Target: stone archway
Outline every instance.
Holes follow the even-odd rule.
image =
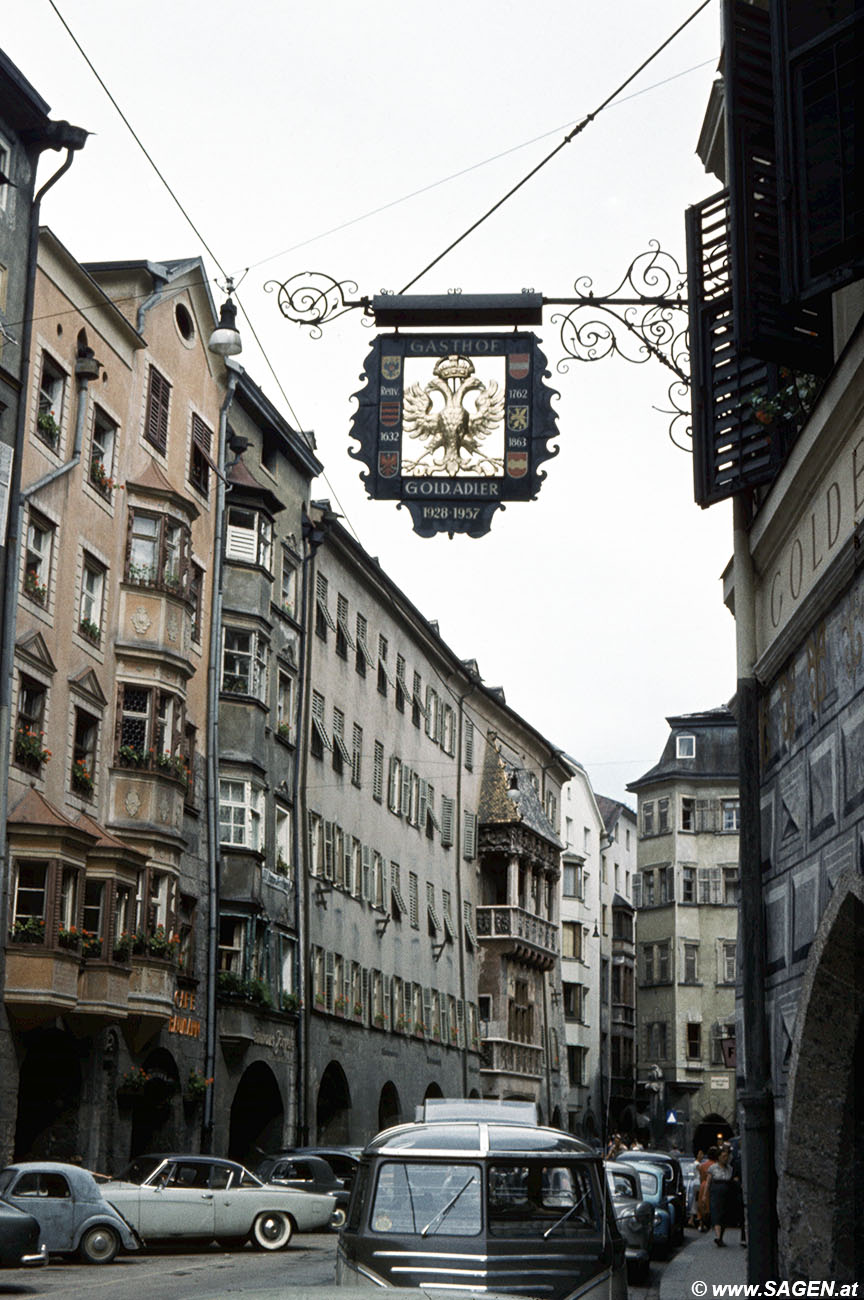
[[[392,1082],[388,1081],[382,1087],[379,1099],[378,1112],[378,1127],[379,1131],[397,1124],[401,1121],[401,1105],[398,1090]]]
[[[231,1107],[228,1156],[254,1169],[264,1155],[278,1150],[283,1146],[284,1106],[279,1087],[273,1071],[267,1063],[259,1061],[252,1064],[245,1070],[237,1087]]]
[[[733,1127],[729,1120],[717,1113],[709,1113],[701,1118],[695,1126],[691,1145],[694,1154],[700,1150],[707,1152],[710,1147],[718,1145],[722,1141],[727,1141],[733,1134]]]
[[[171,1053],[166,1048],[156,1047],[145,1058],[141,1066],[149,1078],[143,1089],[132,1101],[132,1127],[130,1149],[130,1157],[148,1152],[177,1150],[182,1148],[178,1110],[181,1086],[178,1067]]]
[[[83,1151],[79,1129],[82,1079],[81,1060],[82,1046],[70,1035],[58,1029],[36,1029],[25,1036],[26,1049],[19,1073],[18,1101],[14,1153],[15,1159],[49,1159],[67,1162],[82,1159]]]
[[[351,1095],[346,1076],[339,1062],[331,1061],[323,1073],[319,1087],[316,1108],[316,1123],[317,1143],[322,1144],[344,1144],[350,1142]]]
[[[860,1203],[856,1212],[856,1189],[861,1187],[862,1129],[860,1068],[864,1047],[864,980],[861,975],[860,954],[864,932],[864,882],[852,868],[840,875],[811,947],[801,987],[791,1049],[784,1140],[779,1167],[778,1208],[781,1274],[793,1280],[834,1278],[842,1284],[860,1279],[864,1263]]]

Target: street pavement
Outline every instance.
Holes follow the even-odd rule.
[[[712,1297],[712,1285],[716,1283],[743,1283],[747,1281],[747,1250],[741,1246],[739,1229],[726,1229],[724,1247],[715,1247],[712,1233],[687,1232],[687,1242],[667,1264],[661,1275],[658,1295],[660,1300],[697,1300],[701,1296]],[[693,1289],[696,1282],[706,1284],[706,1289]]]

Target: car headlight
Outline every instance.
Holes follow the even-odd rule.
[[[654,1222],[655,1226],[664,1222],[664,1216],[659,1209],[655,1209],[654,1214]]]

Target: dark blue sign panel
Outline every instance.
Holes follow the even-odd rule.
[[[534,499],[546,474],[538,466],[558,452],[547,443],[558,432],[550,401],[555,392],[544,384],[546,362],[533,335],[524,333],[452,334],[398,334],[378,336],[366,361],[363,387],[355,396],[359,406],[352,423],[352,435],[360,445],[349,452],[368,466],[361,477],[371,498],[402,503],[410,510],[415,531],[422,536],[463,533],[478,537],[488,532],[494,510],[508,502]]]

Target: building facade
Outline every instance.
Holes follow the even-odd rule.
[[[616,800],[598,795],[597,803],[604,820],[605,843],[601,858],[601,984],[604,1014],[601,1029],[606,1038],[601,1044],[606,1080],[602,1092],[605,1099],[606,1130],[637,1135],[644,1126],[644,1116],[636,1109],[636,1028],[635,911],[633,901],[633,887],[638,861],[638,819],[630,808]]]
[[[737,1127],[734,1054],[737,935],[739,810],[736,723],[728,708],[668,718],[670,734],[658,764],[627,788],[637,793],[639,822],[638,869],[633,884],[637,912],[638,1056],[641,1110],[649,1116],[651,1142],[664,1146],[674,1141],[682,1150],[708,1149],[720,1134],[728,1138]]]
[[[561,1116],[563,1027],[550,995],[560,980],[557,889],[561,846],[555,829],[563,769],[558,752],[505,704],[502,692],[484,687],[474,664],[456,659],[436,630],[324,508],[315,515],[326,527],[308,574],[309,627],[300,785],[307,881],[304,908],[304,1064],[305,1132],[312,1140],[361,1141],[389,1122],[412,1118],[416,1106],[429,1096],[516,1097],[536,1101],[545,1115]]]
[[[742,982],[744,1021],[739,1056],[751,1246],[750,1280],[780,1277],[851,1281],[864,1277],[860,1104],[864,1000],[857,952],[864,929],[864,769],[861,531],[864,514],[864,448],[861,415],[864,386],[864,237],[860,224],[861,59],[864,19],[860,4],[729,3],[724,6],[723,76],[715,86],[699,144],[701,159],[725,188],[689,213],[688,277],[691,287],[696,495],[701,505],[732,496],[734,559],[726,574],[725,598],[736,619],[742,812]]]

